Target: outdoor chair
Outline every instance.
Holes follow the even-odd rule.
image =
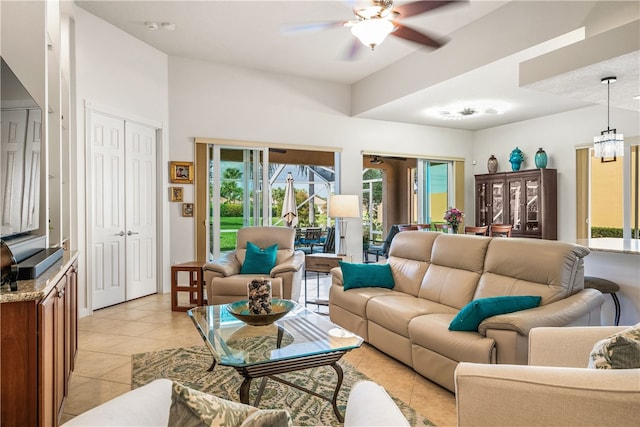
[[[323,232],[321,228],[317,227],[309,227],[304,230],[303,235],[300,239],[300,245],[299,249],[303,251],[306,254],[312,253],[314,250],[314,246],[319,246],[323,244],[322,236]]]
[[[317,246],[313,248],[312,253],[335,253],[335,227],[332,226],[327,229],[326,234],[321,240],[322,242],[322,246]]]
[[[300,297],[302,276],[305,259],[304,252],[294,249],[295,229],[286,227],[270,226],[262,227],[246,227],[238,230],[236,249],[226,254],[220,258],[204,265],[203,270],[203,277],[205,281],[208,304],[213,305],[230,303],[247,298],[247,283],[254,279],[266,278],[271,280],[273,297],[288,299],[298,301]],[[256,252],[253,245],[263,250],[267,249],[277,243],[275,264],[272,268],[260,273],[251,272],[242,273],[249,249],[249,264],[256,265],[251,256]]]
[[[375,256],[375,262],[378,262],[380,257],[387,257],[391,243],[396,234],[400,232],[399,225],[392,225],[382,245],[370,245],[366,252],[367,256],[370,254]],[[365,256],[365,263],[369,263],[368,259]]]

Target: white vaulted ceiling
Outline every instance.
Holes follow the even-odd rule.
[[[287,25],[352,19],[351,5],[360,1],[109,1],[75,1],[80,6],[166,54],[352,85],[352,115],[359,117],[476,130],[606,102],[606,89],[598,81],[608,73],[618,74],[618,86],[612,87],[612,106],[639,111],[640,101],[632,99],[640,93],[639,24],[640,10],[638,1],[494,1],[474,0],[446,6],[425,14],[403,20],[404,25],[449,41],[441,49],[431,50],[392,36],[372,52],[363,47],[353,61],[345,60],[354,39],[348,28],[338,27],[320,31],[283,34],[281,29]],[[627,34],[635,34],[635,40],[627,41],[624,55],[606,56],[607,46],[583,43],[593,37],[609,32],[628,23]],[[547,74],[536,78],[535,67],[539,58],[581,43],[588,55],[577,49],[568,51],[573,55],[589,57],[589,64],[556,67],[558,60],[544,65]],[[432,111],[463,109],[465,105],[494,105],[508,109],[504,114],[489,114],[458,120],[444,120]],[[176,23],[175,31],[147,30],[145,21]],[[521,85],[521,72],[528,76],[527,86]],[[613,34],[606,43],[614,43],[617,35]]]

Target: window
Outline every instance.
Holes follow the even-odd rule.
[[[593,158],[593,148],[578,149],[576,154],[577,166],[576,184],[577,192],[577,239],[606,237],[615,238],[631,237],[635,239],[640,238],[639,223],[639,203],[638,192],[640,180],[638,167],[640,146],[636,143],[631,144],[629,152],[624,157],[617,157],[615,161],[603,161],[597,158]]]

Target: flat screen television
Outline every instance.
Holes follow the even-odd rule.
[[[0,237],[6,241],[15,236],[24,236],[36,233],[40,228],[40,182],[42,134],[42,112],[40,107],[26,89],[4,59],[0,57],[1,66],[0,85],[1,144],[0,161]]]

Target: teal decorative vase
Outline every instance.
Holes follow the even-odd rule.
[[[509,162],[511,163],[513,172],[514,171],[516,171],[520,170],[521,165],[524,159],[524,156],[521,150],[517,147],[510,153]]]
[[[535,162],[536,168],[541,169],[545,169],[547,165],[548,160],[547,153],[542,149],[544,148],[539,148],[535,155]]]

